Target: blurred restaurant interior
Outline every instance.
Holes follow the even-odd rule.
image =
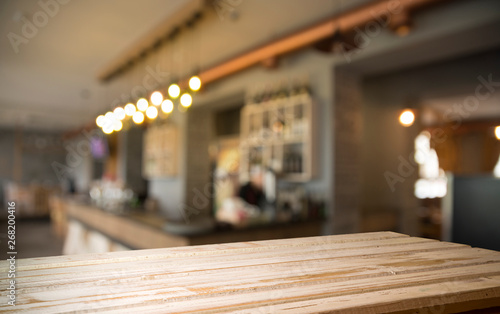
[[[18,258],[103,252],[379,231],[392,231],[500,251],[500,2],[492,0],[314,0],[168,0],[125,1],[69,0],[6,1],[0,3],[2,42],[0,49],[0,171],[2,222],[6,227],[8,202],[16,202]],[[6,228],[2,227],[1,242],[6,246]]]

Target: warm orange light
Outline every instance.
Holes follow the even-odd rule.
[[[192,96],[190,94],[186,93],[185,93],[181,96],[180,101],[181,105],[185,108],[187,108],[191,106],[192,102]]]
[[[132,115],[136,112],[136,108],[134,104],[130,103],[128,103],[124,108],[125,112],[127,116],[134,116]]]
[[[402,112],[399,118],[400,124],[406,127],[407,127],[411,126],[414,122],[415,118],[415,116],[412,110],[407,109]]]
[[[103,127],[106,117],[105,119],[104,115],[101,115],[97,117],[96,121],[96,125],[100,127]]]
[[[495,134],[497,139],[500,140],[500,126],[497,126],[495,129]]]
[[[151,95],[150,99],[152,104],[156,106],[158,106],[162,103],[163,99],[163,96],[161,92],[157,91],[156,91]]]
[[[122,107],[119,107],[115,108],[114,112],[113,112],[116,119],[121,120],[125,119],[126,115],[125,111]]]
[[[176,98],[180,95],[180,88],[177,84],[173,83],[175,84],[171,84],[168,89],[168,93],[170,97],[175,99]]]
[[[139,111],[137,111],[133,114],[132,118],[134,122],[134,123],[139,124],[140,124],[144,121],[144,117],[145,118],[143,113]]]
[[[163,112],[169,114],[173,111],[174,107],[174,105],[172,101],[168,99],[167,99],[162,102],[161,108]]]
[[[117,120],[113,122],[113,130],[118,132],[118,131],[122,130],[123,125],[121,121]]]
[[[156,107],[152,106],[151,106],[147,108],[146,112],[146,116],[150,119],[155,119],[158,115],[158,109]]]
[[[109,125],[105,125],[102,129],[105,134],[109,134],[113,133],[114,129],[112,124],[107,124]]]
[[[201,81],[199,77],[198,76],[194,76],[190,78],[189,82],[189,86],[192,91],[198,91],[201,87]]]
[[[149,105],[148,101],[144,98],[140,98],[137,102],[137,109],[140,111],[145,112],[147,109]]]

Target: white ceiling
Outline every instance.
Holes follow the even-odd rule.
[[[90,118],[101,105],[98,100],[102,91],[95,77],[96,72],[106,62],[118,54],[140,36],[148,31],[151,27],[175,12],[182,0],[163,1],[159,0],[137,1],[107,0],[74,0],[59,7],[59,11],[25,44],[19,45],[17,54],[7,36],[11,32],[22,36],[23,20],[16,21],[16,16],[23,15],[30,21],[42,9],[36,1],[26,1],[8,0],[0,2],[0,26],[1,34],[0,57],[0,125],[9,126],[18,125],[35,128],[45,128],[66,129],[78,126]]]
[[[0,8],[0,127],[21,127],[35,129],[69,130],[77,128],[95,119],[96,115],[102,113],[111,107],[111,102],[122,94],[130,94],[130,90],[143,76],[145,72],[131,73],[109,84],[100,84],[95,75],[107,64],[162,21],[176,13],[186,0],[72,0],[63,5],[59,9],[27,44],[21,44],[16,54],[8,38],[9,33],[22,34],[22,16],[31,20],[41,9],[39,1],[25,0],[1,0]],[[194,32],[184,32],[172,51],[166,46],[166,59],[149,59],[150,66],[159,63],[163,66],[168,65],[168,58],[177,61],[177,67],[168,69],[175,77],[185,75],[196,66],[207,67],[276,38],[317,22],[334,14],[373,0],[317,0],[313,1],[299,0],[208,0],[206,6],[203,19]],[[229,11],[219,11],[229,5],[235,6]],[[42,0],[41,2],[62,1],[58,0]],[[198,49],[191,49],[192,45],[197,45]],[[225,5],[217,7],[217,3]],[[144,64],[138,70],[144,69]]]
[[[2,0],[0,6],[0,127],[13,127],[18,126],[35,129],[74,129],[94,119],[96,114],[106,110],[112,100],[118,96],[120,89],[100,84],[95,75],[102,67],[162,21],[175,14],[182,5],[183,0],[74,0],[59,6],[58,10],[27,44],[20,44],[18,54],[8,40],[8,33],[22,35],[23,17],[31,21],[42,9],[37,1],[21,0]],[[200,49],[199,56],[187,56],[192,60],[196,57],[201,65],[212,64],[266,41],[322,19],[335,12],[367,1],[317,0],[313,3],[299,0],[274,0],[233,1],[217,0],[236,5],[231,16],[215,6],[216,1],[208,1],[202,27],[196,35]],[[193,64],[183,64],[179,69],[186,69]],[[184,48],[180,42],[178,49]]]

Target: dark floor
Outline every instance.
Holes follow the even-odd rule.
[[[52,233],[49,218],[43,218],[41,219],[16,219],[15,227],[16,235],[15,244],[16,246],[17,258],[27,258],[53,256],[62,255],[63,240],[57,237]],[[7,225],[7,221],[0,221],[0,248],[1,246],[0,256],[2,260],[6,259],[8,250]]]

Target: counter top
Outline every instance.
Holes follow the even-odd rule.
[[[217,229],[200,234],[184,235],[174,234],[166,231],[162,228],[168,220],[156,213],[134,211],[117,214],[106,211],[81,201],[70,198],[62,198],[68,218],[76,220],[92,230],[98,231],[112,240],[132,249],[143,249],[173,247],[177,246],[222,243],[245,241],[252,241],[321,235],[322,221],[309,221],[256,226],[239,229]]]
[[[500,252],[468,247],[463,245],[407,236],[390,232],[371,233],[223,244],[56,257],[17,260],[16,288],[17,303],[15,308],[3,302],[0,306],[0,312],[15,310],[28,313],[58,313],[65,312],[146,313],[332,313],[453,313],[489,308],[491,313],[500,311]],[[5,290],[9,265],[7,261],[0,261],[3,295],[7,295]]]

